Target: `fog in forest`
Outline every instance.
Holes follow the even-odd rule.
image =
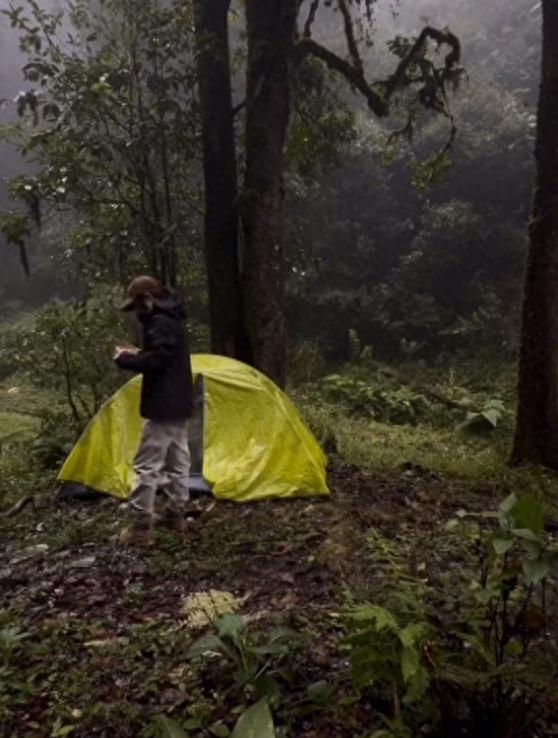
[[[495,248],[490,261],[501,268],[500,281],[509,281],[504,294],[493,299],[508,301],[519,285],[520,256],[504,256],[502,265],[497,265],[503,250],[521,250],[524,244],[521,237],[529,212],[533,169],[531,155],[539,62],[540,8],[533,0],[443,0],[418,2],[378,2],[375,6],[373,45],[363,53],[367,74],[371,80],[387,76],[397,62],[385,46],[395,35],[416,35],[425,24],[449,28],[460,38],[467,75],[451,102],[458,131],[453,147],[453,166],[430,189],[418,197],[409,167],[410,158],[427,156],[438,149],[447,133],[444,121],[433,119],[424,123],[410,146],[403,141],[389,166],[380,165],[386,134],[401,123],[396,113],[380,125],[367,111],[361,98],[344,88],[339,93],[341,101],[357,113],[357,136],[348,136],[331,167],[316,163],[314,184],[299,188],[300,172],[295,161],[287,173],[287,201],[290,215],[286,224],[287,239],[294,245],[293,258],[304,250],[302,261],[319,260],[324,266],[309,288],[321,298],[333,290],[362,291],[357,268],[354,281],[350,276],[353,265],[340,265],[336,258],[336,247],[341,254],[355,242],[367,270],[376,275],[379,289],[404,267],[395,263],[392,220],[397,219],[395,239],[403,262],[414,249],[406,248],[415,240],[428,238],[423,229],[442,227],[437,217],[451,217],[427,208],[456,202],[463,231],[467,217],[475,221],[470,228],[484,230],[483,218],[490,222],[488,239]],[[49,239],[49,221],[30,240],[31,280],[24,279],[14,247],[1,240],[5,263],[0,279],[2,299],[34,305],[58,293],[59,287],[50,279],[51,263],[39,245]],[[20,92],[33,86],[23,80],[21,70],[26,58],[19,52],[18,34],[10,28],[7,16],[0,16],[0,97],[6,100],[1,111],[3,123],[16,119],[14,100]],[[337,14],[323,7],[314,31],[316,37],[340,54],[346,54]],[[1,210],[10,209],[5,182],[14,176],[30,169],[6,142],[2,144]],[[323,214],[334,220],[325,229],[340,234],[329,241],[323,230]],[[238,69],[235,80],[235,95],[240,99],[245,84]],[[488,283],[497,273],[485,264],[478,266]],[[238,12],[231,34],[237,40],[243,23]],[[294,280],[292,303],[301,308],[299,286]],[[473,313],[482,306],[458,306],[456,314]],[[509,152],[514,162],[501,167],[499,157]],[[332,326],[332,335],[322,337],[338,345],[340,336]],[[64,4],[41,3],[44,10],[63,9]],[[416,290],[411,281],[405,288],[403,274],[400,289]],[[463,248],[472,234],[463,234]],[[298,271],[308,272],[303,262]],[[54,238],[61,239],[60,228]]]

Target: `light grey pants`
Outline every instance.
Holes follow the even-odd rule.
[[[137,481],[136,486],[130,497],[130,505],[134,511],[143,515],[153,516],[157,491],[163,492],[169,509],[180,512],[189,500],[188,483],[191,457],[188,442],[188,421],[177,423],[158,422],[149,420],[145,424],[139,448],[135,458],[134,465]]]

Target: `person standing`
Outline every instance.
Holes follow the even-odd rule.
[[[122,310],[134,312],[142,327],[143,337],[141,350],[117,348],[114,359],[119,368],[143,374],[140,414],[146,420],[134,465],[138,482],[129,499],[132,517],[129,525],[120,533],[120,542],[126,545],[149,546],[154,543],[154,523],[159,523],[177,532],[183,532],[185,528],[184,512],[189,499],[190,452],[188,442],[188,421],[193,411],[193,381],[184,306],[176,292],[164,286],[153,277],[139,276],[130,283]],[[158,490],[164,494],[165,504],[162,515],[155,518],[155,501]]]

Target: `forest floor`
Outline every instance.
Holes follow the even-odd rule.
[[[331,497],[267,502],[242,506],[219,501],[191,525],[185,537],[160,532],[157,547],[144,553],[127,550],[115,541],[124,517],[115,499],[92,504],[62,502],[53,496],[44,498],[43,507],[0,522],[0,632],[15,628],[0,647],[0,737],[5,738],[172,736],[172,732],[157,732],[153,717],[168,714],[192,736],[225,736],[234,724],[241,705],[246,705],[246,691],[235,686],[230,665],[186,661],[186,651],[200,631],[187,606],[191,594],[212,592],[216,610],[222,593],[251,619],[256,630],[278,622],[302,635],[286,656],[289,668],[275,716],[293,738],[347,738],[371,735],[379,725],[377,706],[367,699],[352,700],[346,653],[340,645],[339,614],[350,598],[374,598],[381,602],[398,584],[393,572],[420,579],[439,602],[439,618],[451,618],[450,593],[467,563],[475,567],[470,543],[457,538],[445,525],[459,510],[482,511],[495,507],[505,491],[490,482],[483,485],[444,480],[429,471],[411,467],[397,474],[379,475],[337,463],[330,472]],[[558,735],[558,705],[547,704],[544,736]],[[324,701],[308,698],[316,690],[331,689]],[[201,620],[201,632],[212,628]]]
[[[243,505],[206,501],[207,510],[182,537],[161,531],[156,548],[143,553],[125,549],[115,539],[126,518],[121,504],[110,498],[94,503],[62,502],[52,491],[57,460],[49,460],[49,449],[36,446],[42,411],[54,404],[51,395],[13,377],[0,386],[0,508],[4,509],[24,495],[35,494],[39,504],[11,518],[0,518],[0,738],[209,738],[229,735],[241,711],[255,700],[253,688],[239,684],[239,660],[229,659],[189,660],[187,651],[199,636],[214,631],[221,613],[235,608],[249,623],[240,660],[261,666],[261,650],[274,651],[269,665],[278,689],[272,700],[279,738],[369,738],[386,727],[384,738],[409,738],[417,734],[381,721],[395,712],[380,688],[357,695],[349,662],[346,613],[360,603],[391,607],[398,598],[407,602],[419,620],[427,610],[429,626],[453,648],[460,611],[456,603],[479,591],[479,538],[466,529],[446,525],[459,511],[484,512],[493,510],[511,493],[530,493],[544,501],[552,538],[556,531],[558,488],[557,476],[533,471],[511,471],[506,466],[509,426],[487,437],[468,437],[446,421],[401,425],[381,423],[299,391],[295,398],[319,439],[335,445],[329,477],[331,496]],[[558,736],[558,617],[554,579],[545,591],[545,619],[530,626],[531,661],[520,660],[520,676],[535,693],[536,730],[525,731],[506,697],[499,706],[478,685],[493,672],[479,674],[467,709],[482,716],[466,730],[450,721],[464,706],[446,699],[429,717],[430,702],[420,704],[420,735],[507,738]],[[268,643],[270,630],[278,624],[299,634],[284,650]],[[37,454],[48,463],[42,471],[36,462]],[[492,387],[478,389],[489,398]],[[160,722],[161,714],[174,723]]]

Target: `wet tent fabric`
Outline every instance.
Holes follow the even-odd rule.
[[[233,359],[212,355],[193,355],[192,362],[194,377],[203,377],[204,397],[203,474],[215,497],[243,502],[273,497],[289,497],[327,494],[326,459],[319,445],[286,395],[261,373]],[[142,377],[135,377],[118,391],[103,407],[84,432],[60,471],[59,480],[81,485],[122,498],[127,497],[134,484],[133,459],[140,439],[142,422],[138,412]]]

